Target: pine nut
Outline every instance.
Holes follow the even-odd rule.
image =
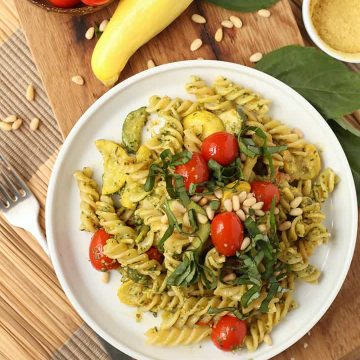
[[[278,226],[278,230],[281,231],[285,231],[291,228],[291,224],[293,224],[289,221],[286,221],[282,223]]]
[[[247,195],[246,191],[242,191],[239,195],[239,199],[240,203],[243,203],[244,199],[245,201],[247,197]]]
[[[226,199],[224,202],[224,208],[227,210],[225,211],[231,212],[232,210],[232,201],[230,199]]]
[[[263,210],[257,209],[256,208],[255,213],[257,216],[264,216],[265,214],[265,212]]]
[[[261,60],[263,56],[262,53],[258,52],[253,54],[252,54],[249,59],[251,61],[249,62],[255,63]]]
[[[16,115],[11,115],[9,116],[4,119],[3,118],[3,122],[7,123],[11,123],[15,122],[17,118]]]
[[[203,206],[207,204],[208,203],[208,199],[205,197],[204,197],[197,203],[201,206]]]
[[[267,230],[267,228],[265,224],[262,224],[258,225],[258,228],[260,232],[265,233]]]
[[[240,154],[240,158],[242,162],[245,162],[247,158],[245,154],[241,153]]]
[[[270,18],[271,12],[269,10],[265,9],[259,9],[261,10],[257,10],[259,11],[257,12],[259,16],[268,18],[269,16]]]
[[[204,58],[202,57],[198,57],[197,60],[204,60]]]
[[[188,212],[185,212],[184,216],[183,217],[183,225],[187,226],[188,227],[192,226],[190,224],[190,222]]]
[[[197,203],[198,202],[202,199],[202,196],[198,195],[195,195],[191,197],[192,200]]]
[[[243,24],[241,19],[239,17],[235,16],[230,16],[230,20],[236,28],[241,28]]]
[[[205,210],[208,218],[210,219],[208,220],[213,220],[215,214],[214,210],[212,210],[210,206],[206,206]]]
[[[183,214],[187,211],[186,208],[178,201],[176,200],[172,202],[171,207],[174,212],[179,212],[177,213]]]
[[[232,281],[236,279],[236,275],[235,273],[231,273],[223,277],[223,281],[228,282],[228,281]]]
[[[251,206],[252,209],[257,210],[261,210],[264,204],[264,202],[256,202],[255,204]]]
[[[254,193],[250,193],[252,192],[248,193],[246,198],[249,199],[249,198],[253,198],[254,197]]]
[[[40,122],[41,121],[37,118],[33,118],[30,123],[30,130],[32,131],[36,131],[38,129]]]
[[[109,22],[106,18],[105,20],[102,21],[99,26],[99,30],[100,32],[104,32]]]
[[[245,237],[243,240],[240,250],[244,250],[250,245],[251,241],[249,237]]]
[[[292,216],[300,216],[303,212],[304,211],[300,208],[297,208],[293,209],[288,213]]]
[[[241,209],[236,212],[237,216],[241,219],[239,220],[245,221],[246,217],[246,216],[243,210]]]
[[[191,18],[193,22],[197,23],[198,24],[202,24],[206,23],[206,19],[202,16],[198,14],[193,14]]]
[[[103,283],[107,283],[109,282],[110,274],[107,270],[106,272],[103,272],[102,275],[101,280]]]
[[[263,341],[265,341],[263,342],[270,346],[272,345],[272,340],[269,334],[266,334],[264,337]]]
[[[76,75],[72,77],[71,80],[74,83],[78,85],[84,85],[84,80],[81,76],[77,75]]]
[[[190,50],[193,52],[199,49],[202,45],[202,40],[199,38],[196,39],[192,42],[190,46]]]
[[[2,121],[0,121],[0,129],[3,131],[11,131],[12,129],[12,125],[10,123],[6,123]]]
[[[308,343],[305,342],[303,345],[304,349],[305,349],[309,346]],[[264,340],[265,340],[265,339],[264,338]]]
[[[29,84],[26,91],[26,99],[29,101],[34,101],[35,97],[35,90],[32,84]]]
[[[234,27],[234,24],[229,20],[225,20],[221,22],[221,25],[226,28],[230,28],[229,29]]]
[[[86,32],[85,34],[85,38],[88,40],[91,40],[94,36],[95,32],[95,28],[94,27],[90,27]]]
[[[215,33],[214,37],[217,42],[221,42],[223,38],[223,30],[222,28],[218,28]]]
[[[274,214],[277,215],[278,215],[280,211],[279,208],[275,207],[274,210]]]
[[[23,121],[21,119],[17,119],[16,121],[12,123],[12,130],[18,130],[21,126]]]
[[[298,128],[293,128],[292,131],[293,133],[298,135],[299,138],[303,138],[304,136],[303,132]]]
[[[247,199],[243,202],[243,206],[249,207],[253,206],[256,202],[256,199],[253,197]]]
[[[290,207],[294,209],[298,207],[301,203],[303,198],[302,196],[299,196],[297,197],[293,200],[290,202]]]
[[[221,199],[223,196],[223,191],[221,189],[217,189],[214,191],[214,195],[219,199]]]
[[[240,208],[240,204],[239,197],[237,195],[233,195],[232,198],[232,205],[233,209],[235,212],[239,210]]]
[[[242,209],[247,215],[249,212],[249,210],[250,208],[246,206],[243,206]]]
[[[202,214],[197,214],[197,219],[200,224],[206,224],[208,221],[208,217]]]
[[[161,223],[163,224],[167,224],[168,222],[168,220],[167,215],[163,215],[161,218]]]
[[[153,68],[156,66],[153,60],[151,58],[149,61],[148,59],[147,65],[148,69]]]

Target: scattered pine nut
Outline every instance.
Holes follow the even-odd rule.
[[[267,18],[270,17],[271,13],[269,10],[265,9],[259,9],[261,10],[257,10],[259,11],[257,12],[259,16]]]
[[[277,215],[278,215],[280,211],[279,208],[275,207],[274,210],[274,214]]]
[[[99,26],[99,30],[100,32],[104,32],[106,27],[107,27],[107,26],[109,22],[106,18],[105,20],[102,21]]]
[[[197,214],[197,220],[198,220],[200,224],[206,224],[208,221],[208,217],[202,214]]]
[[[298,135],[300,137],[298,138],[303,138],[304,136],[303,132],[298,128],[294,128],[293,127],[292,132]]]
[[[229,29],[234,27],[234,23],[233,25],[232,21],[228,20],[225,20],[221,22],[221,25],[226,28],[230,28]]]
[[[244,250],[249,246],[251,241],[249,237],[245,237],[243,240],[243,242],[242,242],[240,250]]]
[[[223,196],[223,191],[221,189],[217,189],[214,191],[214,195],[219,199],[221,199]]]
[[[239,17],[235,16],[230,16],[230,20],[236,28],[241,28],[243,24],[241,19]]]
[[[223,38],[223,30],[222,28],[218,28],[214,36],[214,37],[217,42],[221,42]]]
[[[197,203],[201,206],[203,206],[207,204],[208,203],[208,199],[205,197],[204,197]]]
[[[198,57],[197,60],[204,60],[204,58],[202,57]]]
[[[12,130],[18,130],[21,126],[23,121],[20,119],[18,119],[12,123]]]
[[[190,224],[190,222],[188,212],[185,212],[184,216],[183,217],[183,225],[187,226],[188,227],[192,226]]]
[[[187,211],[186,208],[178,201],[176,200],[171,203],[171,207],[174,212],[177,212],[183,214]]]
[[[84,80],[80,75],[76,75],[72,77],[71,80],[74,83],[78,85],[82,85],[80,86],[84,85]]]
[[[11,123],[15,122],[17,118],[16,115],[9,115],[11,116],[7,116],[4,120],[3,118],[3,122],[7,123]]]
[[[238,195],[240,203],[243,203],[244,201],[245,199],[246,201],[247,195],[246,191],[243,191]]]
[[[261,60],[263,56],[262,53],[258,52],[253,54],[252,54],[249,59],[251,61],[249,62],[255,63]]]
[[[147,65],[148,69],[153,68],[156,66],[153,60],[151,58],[149,61],[148,59]]]
[[[257,210],[261,210],[264,204],[264,202],[256,202],[255,204],[251,206],[252,209]]]
[[[290,229],[291,226],[291,222],[290,221],[286,221],[282,223],[281,223],[278,228],[280,232],[281,231],[285,231],[289,229]]]
[[[260,216],[264,216],[265,214],[266,213],[262,210],[258,209],[255,210],[255,215]]]
[[[303,197],[301,196],[296,197],[294,200],[293,199],[290,203],[290,207],[294,209],[297,208],[298,208],[298,207],[301,203],[303,199]]]
[[[240,204],[239,197],[237,195],[233,195],[232,198],[232,203],[233,211],[237,212],[240,208]]]
[[[246,206],[243,206],[242,209],[247,215],[249,212],[249,210],[250,208]]]
[[[12,125],[9,123],[5,123],[7,122],[0,121],[0,129],[3,131],[11,131],[12,129]]]
[[[38,129],[40,122],[41,121],[37,118],[33,118],[30,123],[30,130],[32,131],[36,131]]]
[[[231,212],[233,210],[232,203],[231,199],[226,199],[224,202],[224,207],[226,211]]]
[[[247,199],[243,202],[243,206],[249,207],[253,206],[256,202],[256,199],[253,197]]]
[[[90,27],[86,32],[85,34],[85,38],[88,40],[91,40],[94,36],[95,32],[95,28],[94,27]]]
[[[246,216],[243,210],[241,209],[236,212],[237,216],[241,219],[239,220],[245,221],[246,217]]]
[[[290,360],[295,360],[295,357],[291,357]]]
[[[262,224],[258,225],[258,228],[260,232],[265,233],[267,229],[267,228],[265,224]]]
[[[297,208],[293,209],[288,213],[292,216],[300,216],[303,212],[304,211],[300,208]]]
[[[29,101],[34,101],[35,97],[35,90],[32,84],[29,84],[26,91],[26,99]]]
[[[227,282],[228,281],[232,281],[236,279],[236,274],[234,273],[230,273],[223,277],[223,281]]]
[[[193,22],[197,23],[198,24],[202,24],[206,23],[206,19],[202,16],[198,14],[193,14],[191,18]]]
[[[303,346],[304,346],[304,350],[305,349],[308,347],[308,343],[305,342]]]
[[[199,38],[196,39],[192,42],[190,46],[190,50],[193,52],[199,49],[202,45],[202,40]]]
[[[101,280],[103,283],[107,283],[109,282],[110,274],[107,270],[106,272],[103,272],[102,275]]]
[[[215,214],[214,210],[212,210],[210,206],[206,206],[205,210],[208,218],[210,219],[208,220],[212,220],[213,219]]]
[[[195,202],[199,202],[200,201],[202,197],[199,195],[195,195],[190,198]]]
[[[254,197],[254,193],[251,193],[251,192],[247,194],[246,199],[253,198]]]

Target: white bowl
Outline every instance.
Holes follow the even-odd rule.
[[[360,54],[351,54],[343,52],[338,51],[329,46],[326,42],[323,41],[317,32],[314,26],[311,18],[310,9],[310,4],[312,0],[303,0],[302,7],[302,11],[303,21],[306,29],[311,39],[319,48],[330,56],[338,60],[351,63],[360,63]]]
[[[344,281],[352,258],[356,239],[357,223],[357,207],[354,183],[346,157],[334,133],[316,110],[302,97],[288,86],[266,74],[250,68],[235,64],[216,61],[201,61],[197,60],[174,63],[157,67],[133,76],[110,90],[89,108],[74,127],[62,147],[54,167],[49,187],[46,208],[46,230],[52,262],[63,289],[80,316],[104,339],[120,350],[137,359],[176,360],[214,358],[220,360],[233,359],[233,354],[220,351],[209,341],[199,345],[162,348],[146,345],[144,332],[159,320],[149,315],[140,323],[135,322],[134,309],[118,302],[116,294],[120,281],[118,273],[112,274],[110,284],[103,284],[100,280],[101,274],[93,269],[88,260],[88,247],[91,234],[79,232],[79,193],[72,175],[74,171],[88,165],[94,169],[96,179],[100,181],[102,172],[102,160],[94,145],[95,140],[101,138],[119,141],[123,120],[128,112],[146,104],[149,97],[154,94],[184,97],[188,97],[184,89],[184,84],[191,75],[198,75],[208,81],[213,81],[216,76],[221,75],[250,88],[273,101],[271,114],[291,126],[301,128],[308,140],[321,148],[324,167],[330,166],[341,176],[341,180],[330,200],[324,208],[327,218],[326,224],[333,236],[328,245],[320,247],[311,261],[325,271],[318,286],[299,282],[294,296],[300,307],[292,312],[272,331],[273,346],[262,345],[256,352],[248,354],[242,349],[241,358],[262,360],[271,358],[296,342],[312,328],[330,306]]]

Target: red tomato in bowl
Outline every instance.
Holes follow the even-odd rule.
[[[220,349],[224,351],[231,351],[236,349],[242,345],[244,341],[245,337],[247,333],[247,326],[246,322],[235,317],[227,315],[222,317],[212,329],[211,338],[214,344]]]
[[[187,190],[189,189],[191,183],[196,184],[206,182],[209,178],[209,171],[207,163],[203,157],[200,153],[193,153],[191,159],[186,163],[182,165],[176,166],[175,173],[181,175],[184,179],[184,183]]]
[[[85,4],[91,6],[96,6],[105,4],[109,2],[111,0],[80,0]]]
[[[111,259],[103,254],[103,248],[106,244],[107,240],[112,237],[104,231],[106,230],[100,229],[93,236],[90,243],[89,252],[89,256],[91,263],[95,269],[101,271],[105,271],[118,268],[120,265],[117,260]]]
[[[49,0],[50,3],[58,7],[65,8],[69,8],[74,6],[80,3],[80,0]]]
[[[260,181],[255,181],[251,183],[251,190],[255,195],[257,202],[264,202],[264,204],[262,209],[265,211],[270,210],[272,201],[275,196],[275,205],[279,204],[280,198],[280,192],[277,186],[274,184],[270,182]]]
[[[201,150],[202,154],[206,161],[213,159],[221,165],[226,166],[235,160],[239,155],[239,148],[237,140],[235,136],[229,133],[225,132],[216,132],[205,139],[202,144]]]
[[[243,241],[244,235],[243,225],[240,219],[235,213],[231,212],[219,213],[221,214],[216,215],[211,224],[211,238],[214,245],[217,251],[222,254],[226,256],[231,256],[235,255],[238,250],[240,250]]]

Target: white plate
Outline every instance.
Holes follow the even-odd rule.
[[[340,289],[348,270],[355,246],[357,225],[357,207],[354,183],[348,163],[340,144],[327,124],[315,109],[302,97],[283,83],[259,71],[235,64],[216,61],[202,61],[196,60],[163,65],[136,75],[111,89],[86,111],[68,136],[58,156],[50,182],[46,206],[46,228],[51,257],[58,278],[66,294],[81,317],[104,339],[120,350],[138,359],[176,360],[213,358],[220,359],[233,359],[234,354],[221,352],[210,341],[188,347],[161,348],[146,345],[144,333],[156,320],[151,315],[139,324],[135,322],[134,309],[119,303],[116,294],[120,282],[117,274],[111,276],[111,284],[103,284],[100,280],[101,274],[93,269],[88,260],[88,247],[91,234],[79,232],[79,193],[72,175],[75,170],[87,166],[93,167],[98,181],[102,176],[102,160],[94,145],[95,140],[101,138],[120,141],[122,124],[127,113],[146,104],[149,97],[153,94],[188,97],[183,86],[191,75],[197,75],[210,82],[220,74],[251,89],[272,100],[271,115],[292,127],[298,127],[304,132],[307,140],[316,144],[321,149],[324,166],[331,166],[342,179],[325,208],[327,218],[326,223],[332,234],[330,245],[320,247],[311,261],[325,272],[318,286],[298,282],[295,297],[300,306],[289,314],[272,332],[273,346],[262,345],[255,353],[241,352],[242,359],[269,359],[290,346],[310,330],[328,309]]]

